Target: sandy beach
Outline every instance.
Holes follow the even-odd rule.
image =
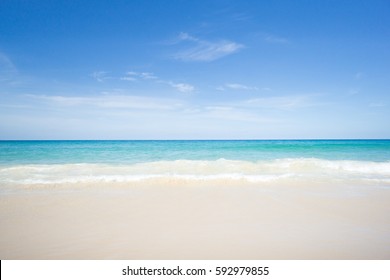
[[[212,184],[200,184],[142,185],[123,183],[84,185],[78,184],[21,186],[21,191],[0,195],[0,259],[6,259],[390,259],[390,189],[368,186],[330,186],[325,184],[297,185],[274,185],[244,184],[220,182]]]

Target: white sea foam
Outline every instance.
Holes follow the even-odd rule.
[[[213,161],[193,160],[159,161],[125,165],[91,164],[84,163],[80,164],[23,165],[0,167],[0,184],[45,184],[70,183],[117,182],[140,182],[153,180],[168,183],[174,181],[214,181],[218,180],[231,181],[244,181],[253,183],[282,181],[288,183],[288,180],[306,180],[310,181],[333,180],[372,182],[378,184],[390,184],[390,162],[349,161],[341,160],[327,160],[311,158],[289,158],[266,161],[253,162],[221,159]]]

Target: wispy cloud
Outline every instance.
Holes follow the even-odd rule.
[[[207,106],[203,108],[199,117],[202,117],[210,120],[215,119],[226,121],[234,121],[239,122],[263,124],[268,123],[276,123],[281,121],[281,119],[270,116],[265,116],[254,110],[248,110],[247,108],[243,108],[238,106],[233,106],[215,105],[213,106]]]
[[[228,89],[233,90],[241,90],[248,91],[255,90],[259,90],[259,88],[254,86],[250,86],[242,84],[236,83],[228,83],[224,85],[216,87],[216,90],[220,91],[224,91]]]
[[[95,80],[99,82],[103,82],[105,80],[109,78],[110,77],[107,77],[108,72],[104,71],[96,71],[94,72],[90,75],[90,76],[95,79]]]
[[[174,88],[181,92],[185,93],[189,93],[195,90],[195,87],[192,85],[184,83],[177,83],[169,82],[169,85]]]
[[[242,21],[248,21],[254,18],[253,17],[253,16],[247,13],[241,12],[239,13],[235,13],[231,16],[232,20],[241,22]]]
[[[239,90],[258,90],[258,88],[253,86],[244,85],[244,84],[233,83],[229,83],[224,86],[230,89]]]
[[[126,72],[125,76],[121,77],[120,80],[133,81],[135,81],[139,79],[146,80],[156,80],[159,78],[152,73],[148,72],[139,72],[129,71],[127,72]]]
[[[195,90],[195,88],[193,85],[186,83],[176,83],[172,81],[168,80],[165,80],[160,78],[153,73],[149,72],[140,72],[128,71],[130,72],[126,72],[125,76],[121,77],[120,80],[131,81],[143,80],[152,81],[155,83],[165,84],[168,85],[182,93],[189,93]]]
[[[196,37],[192,36],[187,33],[181,33],[177,43],[184,42],[188,42],[192,45],[186,49],[180,51],[173,56],[173,58],[178,60],[185,61],[205,61],[203,62],[213,61],[221,58],[235,53],[241,50],[244,46],[244,45],[234,42],[226,40],[212,41],[202,40]]]
[[[8,56],[1,52],[0,53],[0,72],[15,72],[17,71],[16,67]]]
[[[321,104],[312,100],[313,95],[292,95],[290,96],[277,96],[256,98],[245,100],[237,104],[237,106],[245,107],[250,108],[258,108],[282,110],[298,109],[301,108],[317,106],[321,105]]]
[[[136,75],[135,74],[137,73],[133,72],[127,72],[124,76],[120,77],[120,80],[129,81],[136,81],[137,79]]]
[[[287,44],[291,42],[287,39],[283,37],[272,35],[266,35],[264,39],[266,42],[276,44]]]
[[[211,120],[216,119],[249,123],[276,124],[286,123],[288,120],[287,114],[295,110],[324,105],[314,100],[312,95],[296,95],[294,96],[278,96],[246,99],[234,102],[221,102],[207,105],[200,109],[200,111],[195,111],[194,114],[200,117],[203,117]]]
[[[20,83],[20,77],[19,77],[17,68],[10,58],[5,54],[1,52],[0,53],[0,82],[5,83],[9,85],[16,85]]]
[[[66,96],[56,95],[52,96],[46,95],[37,95],[27,94],[26,97],[37,100],[50,103],[56,106],[62,106],[69,107],[76,106],[102,108],[120,109],[163,110],[171,110],[179,108],[183,105],[179,100],[137,96],[131,95],[121,95],[104,93],[103,95],[98,95],[89,97],[73,96]]]

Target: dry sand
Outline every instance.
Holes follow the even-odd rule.
[[[390,189],[377,187],[329,186],[319,185],[274,186],[261,186],[253,184],[187,185],[156,186],[115,184],[97,186],[53,186],[26,188],[16,192],[0,195],[0,259],[390,259]]]

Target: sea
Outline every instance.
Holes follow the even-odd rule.
[[[14,186],[93,183],[148,183],[152,184],[221,183],[250,183],[259,184],[282,183],[282,184],[320,182],[336,184],[349,184],[371,186],[390,187],[390,140],[155,140],[123,140],[108,141],[92,140],[86,141],[78,140],[56,141],[0,141],[0,191],[9,190]]]
[[[216,259],[254,259],[390,259],[390,140],[283,140],[195,141],[0,141],[0,259]]]

